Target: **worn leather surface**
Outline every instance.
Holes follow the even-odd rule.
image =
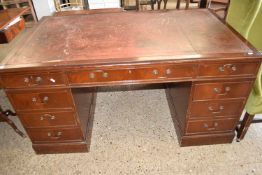
[[[229,8],[228,15],[226,21],[230,25],[236,30],[252,44],[262,53],[262,0],[232,0]],[[262,113],[262,82],[261,84],[262,78],[262,67],[260,67],[254,86],[250,94],[247,102],[245,107],[248,113],[253,115],[255,114]]]

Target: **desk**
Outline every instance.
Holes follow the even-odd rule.
[[[0,10],[0,44],[5,43],[7,43],[14,39],[24,28],[25,26],[25,22],[23,18],[20,17],[24,14],[24,13],[30,9],[29,7],[27,8],[15,8],[4,10]],[[13,25],[12,23],[12,22],[17,19],[17,20]]]
[[[185,146],[226,143],[231,143],[235,135],[234,131],[255,78],[261,62],[261,55],[251,46],[220,21],[207,9],[195,10],[156,12],[126,12],[70,16],[46,17],[34,28],[32,34],[23,42],[24,44],[14,49],[3,61],[0,72],[1,82],[8,97],[33,143],[33,149],[38,153],[85,152],[89,150],[95,105],[96,88],[100,86],[165,83],[167,97],[180,145]]]

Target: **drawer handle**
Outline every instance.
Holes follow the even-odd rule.
[[[208,128],[206,129],[210,131],[217,129],[215,128],[218,127],[218,123],[216,122],[215,121],[212,127],[208,127],[210,126],[206,123],[204,123],[204,128]]]
[[[35,78],[35,80],[37,83],[41,83],[43,79],[42,78],[38,76],[38,77]]]
[[[153,75],[158,75],[159,71],[158,73],[158,70],[155,69],[152,71]]]
[[[224,91],[220,88],[215,88],[213,89],[215,93],[217,93],[219,95],[225,95],[232,89],[228,86],[226,87],[225,87]]]
[[[57,118],[53,115],[48,114],[44,114],[44,115],[40,117],[40,120],[48,119],[49,120],[54,120]]]
[[[60,132],[58,132],[55,134],[53,136],[51,132],[46,133],[48,134],[46,135],[52,139],[57,139],[61,138],[62,134],[62,132],[58,131]]]
[[[224,106],[219,106],[219,109],[218,110],[214,110],[214,109],[211,105],[210,107],[209,105],[208,110],[215,114],[220,113],[224,110]]]
[[[90,79],[94,79],[95,78],[95,74],[94,73],[90,73],[89,76]]]
[[[106,72],[104,72],[103,75],[104,78],[108,78],[108,73]]]
[[[45,96],[42,101],[42,103],[47,103],[49,101],[49,97],[47,96]],[[37,98],[36,97],[32,97],[32,102],[36,103],[37,102]]]
[[[169,75],[172,73],[171,69],[166,69],[166,74]]]
[[[25,77],[24,80],[25,83],[29,83],[30,79],[27,77]]]
[[[49,97],[47,96],[46,95],[43,99],[43,103],[47,103],[49,101]]]
[[[227,69],[232,71],[236,71],[237,69],[237,67],[235,65],[231,64],[226,64],[222,66],[221,66],[218,68],[220,72],[224,72],[226,68]]]

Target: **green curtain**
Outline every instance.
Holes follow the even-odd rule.
[[[262,53],[262,0],[231,0],[229,9],[228,10],[228,14],[226,20],[226,22],[230,25],[237,31],[245,38],[255,47]],[[262,83],[261,85],[262,77],[262,65],[259,71],[253,88],[250,94],[246,104],[245,108],[249,114],[253,115],[255,114],[262,113]]]

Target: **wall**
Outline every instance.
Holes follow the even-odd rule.
[[[39,20],[44,16],[50,16],[55,12],[55,8],[54,1],[52,0],[33,0],[33,2],[35,9],[38,20]]]

